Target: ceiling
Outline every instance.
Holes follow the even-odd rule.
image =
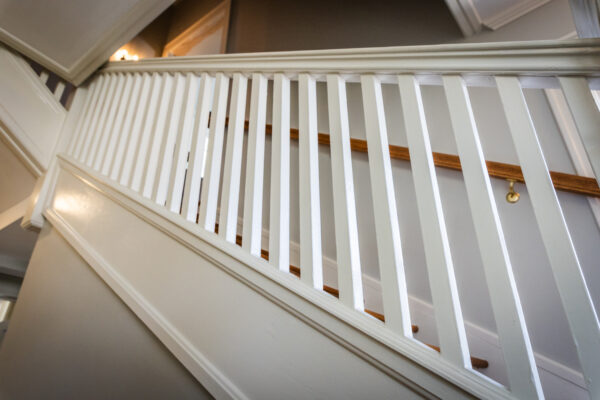
[[[109,58],[120,46],[132,38],[171,4],[175,0],[4,0],[0,0],[0,40],[19,51],[73,84],[78,85]]]
[[[485,29],[495,30],[515,20],[552,0],[445,0],[465,36],[471,36]]]

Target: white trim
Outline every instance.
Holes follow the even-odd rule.
[[[182,55],[180,48],[188,49],[200,43],[205,37],[219,29],[223,29],[224,34],[222,38],[220,53],[225,53],[227,44],[228,30],[230,15],[230,0],[224,0],[205,15],[194,23],[180,34],[165,45],[163,50],[162,57],[166,57]]]
[[[559,89],[545,89],[545,93],[555,119],[575,169],[578,175],[589,177],[594,177],[594,173],[571,113],[561,90]],[[588,197],[588,201],[599,228],[600,228],[600,199],[596,198]]]
[[[0,139],[21,161],[26,168],[38,179],[44,172],[43,168],[39,164],[36,159],[23,149],[12,136],[9,132],[8,128],[2,123],[0,114]]]
[[[549,2],[551,0],[521,0],[512,6],[496,14],[489,18],[487,18],[482,21],[483,25],[493,30],[496,30],[503,26],[508,24],[513,21],[532,11]]]
[[[328,72],[341,74],[348,79],[357,79],[358,75],[371,73],[392,75],[392,82],[396,80],[394,75],[403,72],[416,74],[457,73],[464,75],[503,75],[512,74],[539,77],[550,77],[572,75],[600,76],[600,39],[561,40],[482,44],[476,43],[374,48],[302,51],[196,56],[165,58],[149,58],[138,61],[109,62],[101,73],[122,72],[167,72],[176,73],[195,72],[224,73],[230,75],[239,71],[247,76],[258,71],[270,77],[275,73],[284,71],[291,76],[308,71],[318,80],[323,80]]]
[[[19,202],[8,209],[0,213],[0,230],[2,230],[19,219],[22,218],[28,206],[30,201],[29,196]]]
[[[454,17],[465,37],[473,36],[482,30],[482,22],[478,12],[471,0],[445,0],[447,5]]]
[[[102,35],[97,38],[93,45],[73,63],[69,65],[63,65],[2,28],[0,28],[0,41],[6,43],[28,57],[75,85],[79,85],[91,74],[109,58],[119,45],[131,39],[158,15],[174,2],[174,0],[146,0],[137,2],[135,6],[125,13]]]
[[[58,155],[61,170],[66,171],[193,251],[209,259],[216,265],[277,304],[288,310],[338,343],[391,376],[416,390],[435,390],[434,395],[449,398],[456,396],[456,385],[479,397],[489,399],[515,399],[514,395],[503,386],[472,369],[459,369],[445,360],[437,353],[416,340],[396,334],[379,321],[365,313],[347,308],[332,296],[312,288],[291,275],[282,273],[260,258],[253,256],[235,244],[229,243],[210,232],[157,204],[89,169],[70,157]],[[48,209],[45,214],[54,225],[53,211]],[[446,381],[446,385],[431,387],[434,381],[440,383],[439,377]],[[421,365],[411,367],[407,359]]]

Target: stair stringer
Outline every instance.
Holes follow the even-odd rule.
[[[263,260],[252,256],[236,245],[227,242],[131,191],[87,169],[75,161],[60,156],[56,187],[45,215],[52,224],[195,377],[218,398],[289,398],[316,397],[333,398],[422,397],[463,398],[475,396],[483,398],[514,398],[507,390],[474,371],[466,371],[454,368],[436,353],[415,340],[401,337],[389,331],[385,325],[365,314],[345,308],[333,297],[304,285],[295,277],[278,271]]]

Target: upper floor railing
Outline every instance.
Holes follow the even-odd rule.
[[[347,82],[359,83],[366,138],[362,150],[367,152],[376,239],[376,255],[380,271],[385,324],[374,319],[367,329],[383,329],[394,334],[400,347],[422,364],[483,397],[543,398],[543,393],[501,223],[473,111],[468,86],[486,86],[497,90],[532,205],[592,399],[600,397],[600,325],[523,92],[523,88],[559,88],[564,95],[596,176],[600,176],[600,115],[590,90],[600,88],[600,40],[582,41],[429,46],[172,58],[109,63],[91,83],[66,156],[99,173],[210,232],[216,232],[223,241],[238,243],[238,209],[242,198],[241,247],[258,258],[265,255],[262,243],[265,164],[270,164],[268,263],[285,273],[290,273],[290,128],[298,140],[299,265],[301,281],[318,291],[323,290],[321,215],[320,201],[318,112],[328,116],[339,301],[346,308],[364,313],[363,288],[351,150],[358,143],[350,137]],[[472,367],[421,90],[422,85],[437,85],[443,88],[483,266],[487,287],[506,365],[509,389],[475,372]],[[413,339],[394,179],[392,172],[384,85],[393,85],[399,95],[408,149],[429,280],[442,359],[418,358],[421,350]],[[326,83],[326,104],[318,103],[317,82]],[[265,159],[267,114],[270,118],[270,159]],[[290,127],[291,115],[297,113],[297,130]],[[291,84],[297,91],[297,98],[291,99]],[[586,182],[597,191],[594,180]]]

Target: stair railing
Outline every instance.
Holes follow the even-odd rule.
[[[374,319],[373,324],[394,333],[400,342],[413,339],[386,120],[382,84],[395,84],[400,95],[421,228],[441,352],[439,362],[452,365],[457,374],[446,377],[468,388],[469,379],[489,389],[488,396],[511,398],[543,398],[543,393],[469,96],[468,86],[487,86],[497,88],[557,286],[577,348],[582,368],[592,398],[600,398],[600,325],[523,93],[523,88],[562,88],[595,172],[600,177],[600,115],[589,88],[599,88],[600,40],[434,46],[275,53],[158,59],[110,63],[91,82],[66,158],[113,180],[211,232],[217,231],[222,240],[236,244],[241,180],[245,179],[241,246],[252,255],[261,258],[261,244],[266,112],[269,84],[272,80],[272,125],[268,262],[283,273],[290,273],[290,83],[297,80],[298,93],[300,280],[316,290],[323,290],[317,123],[317,82],[326,82],[329,123],[339,294],[341,304],[362,314],[364,308],[351,154],[346,82],[360,82],[366,134],[378,257],[380,267],[385,325]],[[506,364],[510,389],[501,387],[472,369],[421,92],[421,85],[441,85],[444,90],[457,147],[492,306]],[[245,129],[248,133],[245,176],[241,177]],[[245,128],[248,82],[251,80],[249,122]],[[436,367],[428,360],[420,360],[426,368]]]

